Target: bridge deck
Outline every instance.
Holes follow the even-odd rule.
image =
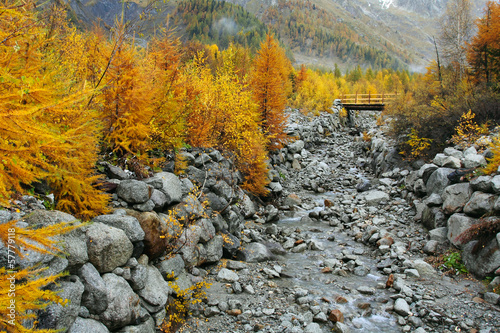
[[[397,92],[388,94],[384,93],[380,94],[370,94],[372,93],[364,94],[343,94],[339,100],[341,105],[347,110],[358,110],[383,111],[387,102],[393,100],[397,97]]]
[[[364,111],[362,110],[369,111],[367,110],[374,111],[383,111],[386,104],[382,103],[361,104],[351,103],[342,103],[342,106],[347,110],[357,110]]]

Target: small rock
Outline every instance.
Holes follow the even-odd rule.
[[[328,319],[334,323],[339,322],[344,322],[344,317],[343,313],[339,310],[337,309],[333,309],[335,310],[330,311]]]
[[[495,305],[496,305],[500,304],[500,295],[492,292],[486,292],[484,295],[484,300],[489,303]]]
[[[357,288],[357,291],[361,293],[362,294],[371,295],[375,294],[375,288],[370,287],[366,286],[361,286]]]
[[[410,308],[408,304],[405,299],[401,298],[400,298],[396,300],[394,306],[394,311],[400,315],[405,317],[409,315],[410,315]]]
[[[238,281],[239,279],[239,275],[234,272],[228,269],[224,268],[222,268],[219,272],[217,276],[217,280],[219,281],[232,283]]]

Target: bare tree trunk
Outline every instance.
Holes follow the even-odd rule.
[[[441,49],[444,60],[449,64],[457,66],[460,79],[462,78],[465,70],[466,62],[466,43],[470,41],[474,32],[474,21],[471,12],[471,0],[449,0],[447,7],[446,12],[443,16],[440,23],[441,27],[441,34],[438,41]]]
[[[440,61],[439,54],[436,42],[434,36],[433,39],[436,52],[437,64],[438,75],[438,79],[440,83],[441,91],[443,91],[442,79],[441,66]]]

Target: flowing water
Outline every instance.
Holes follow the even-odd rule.
[[[337,194],[330,192],[317,196],[317,201],[320,205],[311,210],[307,210],[296,212],[293,217],[284,218],[277,222],[279,226],[296,228],[309,235],[310,239],[321,244],[324,250],[320,251],[307,250],[300,253],[288,252],[284,257],[284,264],[290,272],[293,272],[294,279],[282,279],[282,282],[290,287],[298,287],[308,290],[313,296],[331,302],[331,307],[339,309],[345,316],[350,317],[354,327],[353,332],[400,332],[400,328],[396,323],[396,319],[385,311],[386,302],[390,294],[383,289],[377,289],[377,284],[384,283],[387,279],[378,273],[376,267],[376,260],[367,255],[371,249],[342,233],[334,233],[333,228],[324,222],[301,221],[302,217],[313,210],[319,211],[325,208],[320,204],[326,199],[332,199]],[[369,268],[369,273],[365,276],[360,276],[350,273],[346,276],[335,275],[330,273],[322,273],[322,263],[326,259],[342,258],[342,253],[356,254],[357,263]],[[375,293],[371,295],[360,294],[357,290],[361,285],[375,289]],[[340,304],[335,301],[340,295],[348,302]]]

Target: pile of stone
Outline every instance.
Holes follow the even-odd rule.
[[[465,244],[457,237],[472,226],[483,221],[491,221],[500,219],[498,215],[500,211],[500,175],[492,176],[474,176],[463,171],[465,169],[471,170],[486,164],[485,156],[478,154],[474,146],[462,151],[452,148],[446,148],[443,154],[437,154],[432,163],[423,165],[418,171],[414,171],[407,177],[406,184],[421,200],[414,200],[417,208],[417,217],[429,231],[431,240],[426,244],[425,251],[429,253],[434,253],[439,244],[448,241],[454,246],[462,249],[463,258],[469,271],[480,277],[493,274],[500,268],[500,256],[499,245],[500,235],[495,236],[479,251],[472,251],[477,241],[471,241]],[[473,177],[468,182],[467,176]]]
[[[495,274],[500,275],[500,234],[494,235],[480,251],[473,250],[478,240],[473,240],[464,245],[458,236],[472,226],[484,221],[494,221],[500,219],[500,171],[497,175],[487,176],[475,176],[473,171],[486,165],[490,153],[487,149],[482,153],[478,153],[476,147],[472,146],[466,149],[461,149],[457,147],[449,147],[435,156],[431,163],[421,164],[415,171],[408,165],[400,169],[402,159],[395,157],[393,145],[376,136],[369,144],[367,161],[377,174],[390,177],[397,180],[404,189],[406,200],[413,201],[417,211],[416,220],[421,222],[428,230],[430,239],[425,246],[424,251],[429,254],[434,254],[441,249],[450,245],[461,249],[464,262],[469,271],[479,277]]]
[[[159,172],[146,179],[133,179],[134,175],[115,166],[106,165],[114,209],[112,214],[97,216],[92,221],[69,233],[58,236],[63,255],[56,256],[28,251],[23,258],[17,258],[16,262],[23,268],[40,265],[48,268],[41,274],[50,275],[68,271],[71,275],[61,278],[59,284],[50,287],[61,291],[60,296],[68,302],[68,306],[52,304],[39,314],[38,328],[50,328],[72,333],[129,332],[155,332],[157,327],[168,320],[165,308],[168,300],[176,295],[174,284],[182,290],[188,288],[203,278],[195,267],[204,264],[217,263],[223,256],[234,257],[238,255],[239,240],[235,235],[239,236],[244,224],[244,217],[253,217],[256,212],[255,205],[238,185],[242,176],[233,170],[233,163],[221,155],[218,150],[182,152],[187,165],[185,176],[180,178],[171,172]],[[66,213],[37,209],[23,217],[17,226],[38,228],[66,221],[75,221],[74,217]],[[18,218],[20,214],[4,211],[0,216],[2,223]],[[33,208],[43,208],[37,203]]]

